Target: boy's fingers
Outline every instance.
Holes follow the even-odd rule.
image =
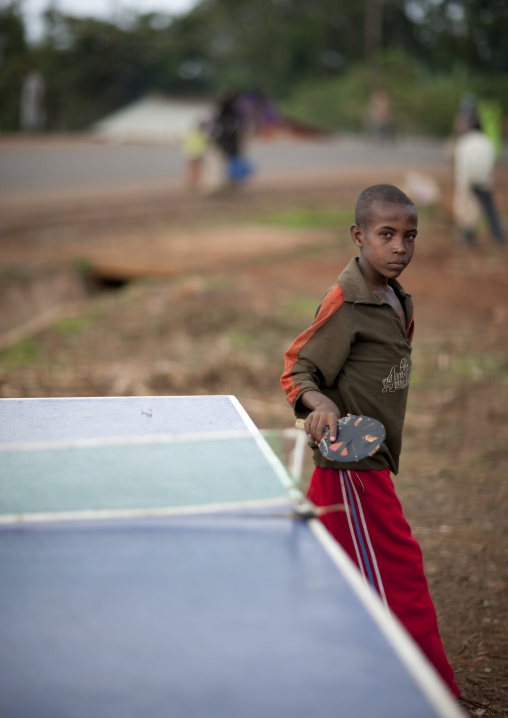
[[[295,423],[296,428],[305,429],[308,436],[318,443],[320,442],[323,437],[324,432],[327,426],[330,428],[330,439],[332,442],[336,440],[338,432],[337,425],[338,417],[334,415],[317,415],[313,413],[308,416],[306,420],[301,419],[297,419]]]
[[[316,441],[317,441],[317,427],[315,423],[314,417],[312,415],[308,417],[305,425],[308,436]]]
[[[321,441],[326,423],[323,423],[323,418],[318,415],[312,415],[309,419],[309,424],[310,424],[308,433],[311,438],[317,443]]]
[[[331,442],[335,441],[337,437],[337,417],[334,416],[329,422],[328,424],[329,428],[329,437]]]
[[[327,426],[331,428],[333,424],[333,419],[331,422],[327,415],[323,415],[325,416],[320,417],[318,424],[317,433],[316,439],[318,443],[322,440],[324,434]]]

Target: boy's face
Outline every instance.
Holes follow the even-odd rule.
[[[368,281],[375,284],[383,284],[388,279],[393,279],[398,277],[411,261],[414,251],[418,219],[414,206],[378,201],[372,203],[371,218],[368,226],[362,227],[354,225],[350,228],[353,241],[360,249],[360,265],[362,272]]]

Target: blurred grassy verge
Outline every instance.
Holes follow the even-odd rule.
[[[14,344],[6,348],[0,352],[0,364],[6,368],[13,368],[17,366],[36,363],[40,360],[40,347],[37,338],[28,338]]]
[[[61,336],[71,338],[87,330],[93,325],[93,319],[89,316],[75,316],[73,317],[68,317],[60,319],[52,324],[52,329]]]
[[[428,471],[429,488],[445,476],[461,483],[472,468],[479,472],[480,477],[496,466],[499,477],[508,468],[508,355],[499,347],[479,349],[482,345],[474,333],[456,332],[435,341],[416,344],[413,354],[413,368],[404,436],[403,464],[411,466],[411,456],[422,457],[422,446],[426,447],[429,462]],[[431,456],[440,458],[432,462]]]
[[[308,207],[295,207],[283,211],[259,216],[254,220],[258,223],[293,228],[328,228],[332,229],[347,228],[354,222],[354,213],[349,209],[320,209]]]
[[[313,319],[318,305],[315,296],[306,296],[304,295],[295,297],[280,309],[282,316],[289,315],[293,318],[298,317],[302,327],[306,326]]]
[[[411,381],[412,388],[426,387],[431,388],[448,388],[453,385],[464,381],[477,382],[487,379],[498,381],[503,384],[508,382],[508,358],[504,351],[496,350],[478,352],[478,345],[473,336],[462,333],[450,334],[445,340],[420,344],[416,344],[413,357],[413,365]]]

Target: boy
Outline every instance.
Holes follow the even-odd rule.
[[[313,447],[315,468],[307,495],[316,505],[325,506],[342,503],[346,511],[324,514],[322,521],[356,564],[364,577],[411,634],[456,697],[460,695],[439,636],[435,611],[427,586],[420,547],[412,537],[390,477],[390,472],[397,473],[411,367],[411,341],[414,327],[412,300],[396,280],[412,259],[417,231],[417,213],[413,202],[399,189],[391,185],[381,184],[366,189],[358,198],[351,235],[361,255],[352,260],[323,298],[312,326],[299,336],[285,354],[285,370],[280,382],[298,418],[305,418],[305,428]],[[346,413],[367,415],[380,420],[386,428],[386,441],[375,455],[357,463],[340,464],[324,459],[316,447],[328,425],[332,441],[337,437],[337,420]]]

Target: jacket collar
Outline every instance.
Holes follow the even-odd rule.
[[[358,257],[354,257],[340,275],[338,281],[343,291],[344,301],[351,303],[360,303],[375,304],[379,305],[384,304],[383,300],[376,296],[367,284],[362,274],[358,264]],[[411,297],[402,287],[398,281],[394,280],[389,280],[389,284],[393,287],[399,296],[404,299]]]

